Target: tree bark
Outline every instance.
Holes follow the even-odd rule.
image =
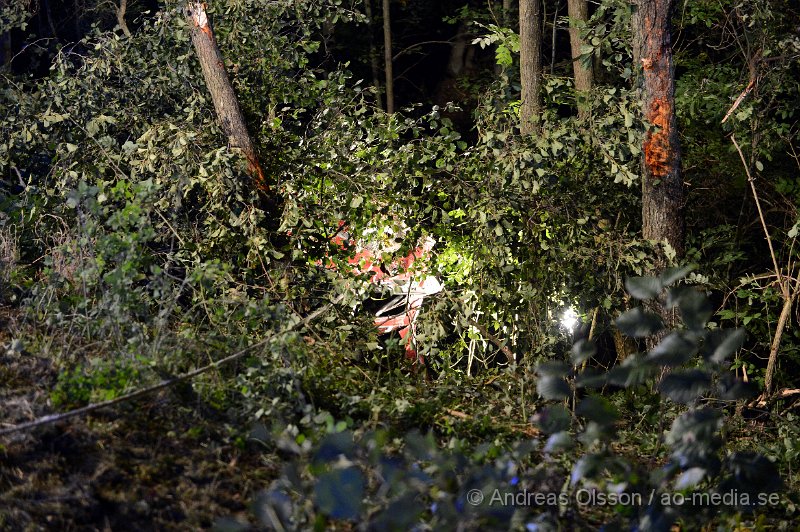
[[[532,134],[538,130],[538,117],[541,107],[539,97],[541,82],[541,51],[542,29],[540,17],[540,0],[520,0],[519,7],[520,33],[520,73],[521,87],[520,130],[523,135]]]
[[[132,35],[126,22],[125,15],[126,17],[127,6],[128,0],[119,0],[119,5],[115,7],[115,12],[118,24],[126,37],[130,38]]]
[[[270,187],[259,161],[254,144],[249,134],[236,96],[225,69],[224,62],[205,10],[205,4],[200,2],[190,2],[187,7],[187,16],[191,33],[191,38],[201,65],[206,85],[211,95],[219,123],[226,135],[230,146],[241,150],[248,162],[248,172],[258,190],[265,195],[270,195]]]
[[[642,206],[643,238],[669,244],[675,251],[678,258],[683,256],[684,248],[683,185],[681,171],[681,157],[675,110],[674,89],[674,68],[672,52],[670,18],[674,0],[637,0],[633,20],[634,59],[642,67],[640,79],[641,100],[644,116],[649,125],[643,141],[642,186]],[[663,267],[666,263],[664,255],[657,259],[657,267]]]
[[[584,39],[580,36],[580,29],[576,26],[576,22],[586,22],[588,19],[588,0],[568,0],[568,13],[570,20],[570,26],[569,30],[571,50],[573,61],[574,80],[579,117],[584,118],[588,115],[588,95],[592,88],[593,82],[593,75],[591,61],[587,64],[580,60],[582,46],[586,44]]]
[[[390,0],[383,0],[383,18],[384,40],[384,64],[385,74],[386,96],[386,110],[388,114],[394,113],[394,95],[393,72],[392,35],[391,29]]]

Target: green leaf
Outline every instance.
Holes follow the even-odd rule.
[[[542,398],[546,400],[560,400],[568,397],[572,394],[570,388],[564,379],[550,375],[546,375],[538,378],[537,383],[537,391]]]
[[[625,280],[625,287],[628,293],[633,297],[640,300],[652,299],[658,295],[662,288],[662,283],[660,279],[655,277],[632,277]]]
[[[719,379],[717,383],[717,393],[720,399],[736,401],[744,399],[748,399],[754,397],[758,394],[758,388],[753,382],[744,382],[731,373],[725,373]]]
[[[562,431],[551,435],[548,439],[543,449],[543,453],[551,454],[558,451],[567,450],[574,446],[574,442],[570,434],[566,431]]]
[[[602,457],[592,454],[587,454],[580,458],[573,467],[571,475],[571,482],[574,486],[577,482],[586,478],[593,478],[599,473],[604,461]]]
[[[575,387],[580,388],[597,389],[603,387],[607,382],[607,374],[604,372],[597,369],[597,368],[588,367],[578,375],[575,380]]]
[[[684,278],[697,267],[694,265],[686,265],[688,266],[666,268],[660,276],[660,279],[663,287],[667,287]]]
[[[690,330],[697,331],[702,331],[713,314],[714,309],[708,297],[696,290],[692,289],[687,291],[679,298],[677,303],[683,322]]]
[[[620,315],[615,322],[620,331],[629,336],[636,338],[641,338],[649,336],[659,331],[664,327],[662,319],[658,315],[644,311],[641,307],[637,307]]]
[[[619,417],[617,410],[607,399],[594,395],[590,395],[582,400],[577,406],[575,410],[576,415],[581,416],[597,423],[602,426],[612,425]]]
[[[697,344],[688,338],[682,332],[672,332],[648,353],[646,360],[651,363],[656,365],[672,367],[681,365],[688,361],[698,350]]]
[[[546,407],[534,414],[533,418],[533,422],[540,430],[546,434],[553,434],[568,430],[571,425],[571,414],[564,406],[559,404]]]
[[[665,376],[659,386],[659,391],[664,395],[676,402],[684,404],[689,404],[700,398],[702,394],[709,389],[711,382],[710,376],[707,372],[700,370],[689,370],[691,371],[672,373]]]
[[[715,435],[722,425],[721,415],[718,411],[708,408],[688,410],[673,421],[671,428],[666,437],[666,442],[677,454],[693,453],[698,446],[708,446],[714,441]]]
[[[573,365],[577,366],[588,360],[597,353],[597,347],[593,341],[585,339],[581,339],[572,346],[571,353],[571,358]]]
[[[563,362],[557,361],[548,361],[537,364],[536,371],[539,375],[546,376],[544,375],[550,376],[563,377],[568,373],[570,369],[568,365]]]
[[[336,469],[320,476],[315,487],[315,503],[323,513],[335,519],[355,519],[360,515],[365,482],[358,467],[352,466],[342,469]]]
[[[729,357],[742,347],[746,334],[744,329],[720,330],[709,331],[706,336],[703,347],[703,357],[707,360],[717,363],[723,363]]]
[[[350,203],[350,207],[354,209],[355,209],[362,205],[363,201],[363,197],[359,195],[353,197]]]
[[[635,354],[626,358],[621,365],[612,368],[608,375],[608,383],[614,385],[624,387],[631,387],[645,382],[654,372],[654,367],[645,360],[643,355],[639,354]]]
[[[707,475],[706,469],[699,467],[692,467],[683,472],[675,481],[675,490],[682,490],[695,487],[697,485],[705,479]]]

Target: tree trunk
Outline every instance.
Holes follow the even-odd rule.
[[[390,0],[383,0],[383,18],[384,40],[384,59],[386,94],[386,110],[388,114],[394,113],[394,98],[392,41],[390,7]]]
[[[511,27],[512,21],[511,11],[512,7],[512,0],[503,0],[502,7],[502,24],[506,27]]]
[[[0,40],[2,43],[2,58],[0,58],[0,66],[9,65],[13,57],[12,52],[12,46],[11,33],[12,32],[8,31],[0,35]]]
[[[128,0],[119,0],[119,5],[115,9],[116,16],[118,24],[126,37],[130,38],[132,34],[131,33],[125,19],[127,8],[127,4]]]
[[[683,186],[681,172],[681,159],[674,100],[674,69],[672,53],[670,18],[674,0],[637,0],[633,21],[634,60],[642,66],[640,86],[642,107],[645,119],[650,124],[643,141],[642,185],[642,207],[643,237],[649,240],[670,244],[679,259],[684,252]],[[665,257],[662,253],[657,260],[657,268],[666,265]]]
[[[520,0],[519,7],[520,33],[520,76],[522,92],[521,96],[520,121],[520,129],[523,136],[538,131],[538,117],[541,107],[539,97],[541,82],[541,51],[542,29],[540,17],[540,0]]]
[[[574,80],[579,117],[586,118],[588,111],[587,99],[593,84],[593,75],[591,62],[585,63],[579,60],[581,53],[581,48],[585,44],[585,40],[581,38],[580,30],[575,23],[580,21],[585,22],[588,20],[588,0],[568,0],[568,13],[570,20],[570,27],[569,31],[572,57],[573,61]]]
[[[245,121],[232,86],[227,75],[222,57],[205,10],[205,4],[200,2],[190,2],[187,7],[187,16],[191,32],[191,38],[201,65],[206,85],[211,95],[219,123],[228,138],[230,147],[240,149],[248,161],[248,171],[257,189],[265,195],[270,194],[270,188],[258,158],[254,145],[246,127]]]
[[[378,53],[376,47],[374,39],[374,18],[372,8],[372,0],[364,0],[365,9],[365,13],[369,30],[369,48],[370,64],[373,80],[373,85],[375,89],[376,103],[377,107],[382,108],[380,73]]]

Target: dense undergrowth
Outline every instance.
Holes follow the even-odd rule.
[[[688,178],[700,183],[686,212],[691,228],[685,262],[697,266],[651,277],[656,244],[641,240],[636,182],[642,126],[625,70],[625,6],[611,1],[592,24],[607,64],[587,121],[558,113],[573,98],[567,77],[546,78],[547,105],[539,138],[521,138],[515,129],[516,83],[504,75],[480,86],[474,139],[465,140],[448,119],[450,109],[415,106],[389,117],[374,106],[373,94],[343,66],[320,69],[320,30],[334,11],[342,24],[359,24],[359,14],[334,2],[242,2],[214,13],[220,46],[229,60],[237,93],[281,200],[266,204],[252,189],[238,155],[225,146],[190,48],[185,20],[175,5],[143,18],[131,39],[101,28],[54,56],[50,74],[40,79],[2,71],[0,163],[0,305],[3,327],[2,422],[5,426],[124,395],[247,349],[245,356],[151,397],[0,442],[5,459],[0,526],[42,526],[40,518],[60,515],[53,526],[102,526],[102,519],[130,515],[142,526],[296,529],[411,529],[591,529],[603,524],[640,530],[669,530],[672,524],[747,529],[788,528],[796,517],[800,423],[790,395],[756,402],[782,300],[768,276],[760,229],[714,203],[714,196],[747,193],[735,153],[721,145],[726,131],[706,132],[726,109],[692,96],[712,61],[688,60],[680,83]],[[408,363],[398,337],[380,338],[363,306],[373,290],[364,278],[320,266],[324,257],[343,266],[347,251],[329,243],[343,220],[356,239],[392,241],[400,257],[425,236],[437,240],[433,255],[419,262],[442,280],[444,291],[426,301],[415,338],[425,366]],[[728,126],[751,145],[752,168],[775,167],[767,186],[774,208],[767,214],[777,252],[790,279],[795,254],[797,169],[790,167],[796,84],[785,83],[768,104],[754,97]],[[782,342],[779,390],[794,389],[800,341],[790,328]],[[47,476],[72,479],[63,503],[39,505]],[[653,298],[675,309],[668,328],[636,302]],[[734,72],[720,66],[711,77],[721,92],[735,85]],[[567,331],[557,319],[567,309],[576,308],[584,325]],[[695,494],[736,494],[732,500],[679,504]],[[206,504],[175,512],[200,486]],[[696,32],[705,19],[693,10],[684,31]],[[186,493],[160,505],[171,482]],[[163,452],[147,471],[148,444]],[[93,449],[91,465],[75,449]],[[756,129],[781,133],[760,141]],[[517,356],[509,364],[497,342]],[[95,492],[73,491],[84,480]],[[128,457],[126,431],[135,432]],[[114,459],[98,458],[107,445]]]

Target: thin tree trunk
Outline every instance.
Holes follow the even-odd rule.
[[[765,394],[767,397],[771,396],[774,390],[774,378],[777,365],[777,359],[783,332],[787,325],[797,293],[797,282],[790,296],[785,296],[784,303],[776,328],[768,359],[768,363],[765,374]],[[788,286],[789,281],[785,282]]]
[[[581,38],[580,29],[576,26],[576,22],[586,22],[588,19],[588,0],[568,0],[568,13],[570,20],[570,27],[569,31],[572,57],[573,61],[574,80],[579,117],[585,118],[588,112],[587,97],[592,88],[593,82],[592,62],[585,63],[579,59],[581,52],[581,48],[585,44],[585,40]]]
[[[506,27],[511,27],[512,22],[513,22],[511,14],[512,4],[512,0],[503,0],[502,9],[502,18],[503,16],[502,24]]]
[[[383,0],[382,6],[383,10],[384,49],[384,63],[386,91],[386,112],[391,115],[394,111],[394,94],[393,71],[392,36],[391,27],[390,4],[390,0]]]
[[[52,14],[50,7],[49,0],[42,0],[42,6],[45,12],[46,18],[51,34],[52,38],[58,38],[57,31]]]
[[[560,2],[556,0],[554,8],[553,17],[551,32],[551,57],[549,73],[552,77],[554,74],[554,69],[556,53],[557,22],[558,17],[558,13]],[[546,14],[546,4],[543,7]],[[546,19],[546,16],[542,18]]]
[[[377,107],[382,108],[380,72],[378,54],[374,39],[374,18],[372,8],[372,0],[364,0],[365,9],[365,13],[369,30],[369,47],[370,63],[373,80],[373,85],[375,89],[376,103]]]
[[[447,67],[447,76],[454,78],[458,77],[467,66],[466,55],[468,43],[467,38],[467,24],[461,23],[453,40]]]
[[[679,258],[684,255],[683,186],[681,172],[681,156],[675,111],[674,88],[674,69],[672,53],[670,17],[674,0],[637,0],[633,20],[634,59],[642,66],[641,81],[641,99],[644,116],[650,126],[644,137],[642,175],[642,206],[643,238],[669,244]],[[664,267],[666,258],[662,256],[657,259],[657,266]]]
[[[2,59],[0,59],[0,67],[11,63],[12,57],[12,47],[11,32],[7,31],[0,36],[0,40],[2,41]]]
[[[270,194],[270,187],[259,161],[254,144],[249,134],[236,96],[225,69],[224,62],[205,10],[205,4],[200,2],[190,2],[187,7],[187,16],[191,32],[191,38],[201,65],[206,85],[211,95],[219,123],[227,136],[230,147],[240,149],[248,161],[248,171],[257,189],[266,195]]]
[[[119,0],[119,5],[115,8],[116,16],[118,24],[126,37],[130,38],[132,35],[126,22],[125,17],[127,9],[127,4],[128,0]]]
[[[519,7],[520,35],[520,76],[522,89],[520,115],[520,129],[523,136],[538,131],[538,117],[541,107],[539,97],[541,82],[541,52],[542,26],[540,18],[540,0],[520,0]]]

